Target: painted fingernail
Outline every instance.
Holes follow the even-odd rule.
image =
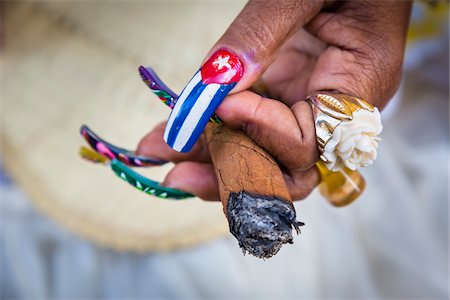
[[[159,182],[149,179],[135,172],[114,158],[111,162],[111,167],[115,174],[119,177],[133,186],[137,189],[146,193],[160,198],[178,200],[195,197],[191,194],[183,191],[162,186]]]
[[[171,90],[157,75],[153,69],[149,67],[146,68],[141,66],[139,68],[139,72],[141,77],[144,82],[159,99],[166,105],[173,110],[174,105],[178,99],[178,95]],[[218,124],[222,122],[219,117],[214,113],[210,118],[210,122]]]
[[[231,52],[225,49],[221,49],[214,53],[205,63],[189,82],[180,95],[174,106],[167,123],[164,135],[164,139],[168,145],[178,152],[189,152],[199,138],[211,116],[226,96],[242,77],[244,70],[243,66],[239,58]]]
[[[143,81],[162,102],[171,108],[173,107],[178,97],[179,96],[164,84],[164,83],[151,68],[147,67],[139,66],[139,73]]]
[[[84,146],[81,146],[79,150],[79,155],[84,159],[95,163],[108,164],[110,161],[111,160],[107,157]]]
[[[141,156],[136,155],[133,151],[127,150],[113,145],[107,142],[94,133],[92,130],[85,125],[83,125],[79,131],[92,148],[100,154],[110,159],[116,159],[124,163],[129,166],[138,167],[142,167],[158,165],[162,165],[168,162],[164,160],[157,159]]]

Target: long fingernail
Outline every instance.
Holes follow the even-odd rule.
[[[84,159],[95,163],[108,164],[110,161],[111,160],[107,157],[84,146],[81,146],[79,150],[79,155]]]
[[[162,165],[168,162],[167,161],[154,158],[146,157],[137,155],[132,151],[121,148],[111,144],[101,138],[93,132],[90,128],[85,125],[83,125],[79,131],[92,148],[100,154],[110,159],[117,159],[122,162],[129,166],[136,167],[144,167],[158,165]]]
[[[139,71],[141,77],[144,82],[159,99],[170,108],[173,109],[174,106],[179,96],[171,90],[158,76],[152,68],[148,67],[147,68],[140,66]],[[222,122],[219,117],[214,113],[210,118],[210,122],[218,124]]]
[[[214,112],[226,96],[242,77],[244,70],[243,66],[240,60],[236,55],[229,51],[224,49],[220,49],[211,56],[189,82],[180,95],[169,117],[164,134],[164,139],[168,145],[178,152],[189,152],[202,133],[207,123]]]
[[[179,190],[163,186],[158,182],[145,177],[135,172],[114,158],[111,162],[111,168],[116,175],[133,186],[137,189],[142,191],[146,193],[160,198],[178,200],[195,197],[192,194]]]
[[[167,87],[164,83],[150,67],[146,68],[140,65],[139,69],[139,73],[143,81],[162,102],[171,108],[173,108],[175,102],[178,97],[171,89]]]

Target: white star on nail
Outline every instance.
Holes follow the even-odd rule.
[[[228,61],[230,57],[228,56],[222,57],[221,55],[211,64],[219,66],[216,68],[219,70],[221,70],[225,65],[227,68],[231,68],[231,66]]]

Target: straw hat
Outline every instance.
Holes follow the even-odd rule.
[[[167,118],[170,111],[153,96],[140,80],[137,71],[138,64],[151,65],[174,90],[179,91],[194,72],[211,45],[219,37],[242,7],[243,3],[167,3],[119,2],[16,3],[8,2],[5,6],[4,46],[2,78],[3,82],[2,151],[5,166],[19,185],[28,193],[40,210],[75,232],[98,243],[123,250],[162,250],[191,245],[227,234],[228,228],[220,203],[203,202],[197,199],[173,202],[155,198],[135,190],[119,179],[107,168],[83,161],[77,155],[78,147],[84,143],[78,132],[80,124],[87,123],[106,139],[121,146],[132,149],[136,146],[140,138],[159,122]],[[161,180],[171,166],[138,170],[146,176]],[[213,26],[204,26],[202,17],[207,14],[214,22]]]

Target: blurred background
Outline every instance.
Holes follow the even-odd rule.
[[[46,1],[26,2],[1,1],[1,151],[0,202],[1,212],[0,299],[321,299],[330,298],[353,299],[448,299],[449,234],[448,213],[449,93],[449,57],[448,5],[441,3],[431,9],[422,3],[415,3],[401,87],[383,114],[384,130],[377,163],[362,172],[369,184],[365,193],[355,204],[341,209],[333,208],[316,192],[295,205],[300,218],[306,225],[293,245],[287,245],[274,257],[265,261],[243,255],[228,229],[220,204],[203,202],[197,199],[175,202],[156,199],[132,189],[106,168],[83,161],[77,155],[78,147],[84,143],[77,130],[85,122],[109,141],[133,150],[141,137],[155,125],[168,117],[169,111],[147,90],[136,72],[139,65],[152,66],[177,93],[196,70],[203,57],[244,5],[245,1]],[[169,166],[138,171],[151,178],[162,179]]]

